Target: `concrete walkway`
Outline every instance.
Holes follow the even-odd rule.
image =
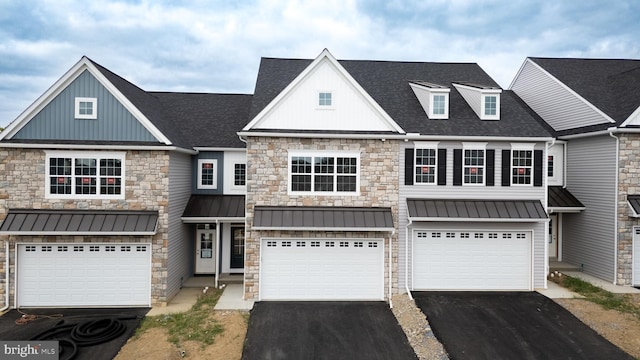
[[[169,303],[166,307],[153,307],[147,314],[147,316],[154,316],[188,311],[196,303],[198,296],[203,294],[203,288],[195,287],[183,287],[178,293]],[[217,310],[252,310],[254,303],[253,301],[246,301],[242,299],[243,295],[242,284],[230,284],[225,287],[223,292],[214,309]]]
[[[251,310],[254,305],[254,301],[243,300],[243,284],[228,284],[225,288],[223,293],[216,305],[214,309],[217,310]]]
[[[621,294],[625,293],[636,294],[640,293],[640,289],[629,286],[624,286],[616,285],[579,271],[568,271],[566,272],[562,272],[562,274],[583,280],[612,293],[617,293]],[[547,283],[548,289],[536,289],[534,290],[545,296],[552,299],[557,298],[582,298],[584,297],[563,287],[549,280]]]

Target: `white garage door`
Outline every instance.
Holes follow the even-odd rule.
[[[331,239],[313,239],[309,240],[299,239],[284,240],[262,239],[261,252],[260,299],[265,300],[384,300],[384,249],[382,240],[372,239],[351,240]]]
[[[414,231],[413,248],[413,290],[531,290],[531,232],[463,232],[453,231]]]
[[[48,243],[46,244],[22,244],[18,246],[17,301],[19,307],[84,306],[150,306],[151,246],[147,244],[110,244]]]

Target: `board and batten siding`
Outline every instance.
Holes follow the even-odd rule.
[[[14,135],[13,139],[77,140],[158,142],[156,138],[91,74],[86,69],[76,79],[51,101],[22,128]],[[97,119],[75,119],[75,97],[97,98]]]
[[[585,205],[586,209],[578,214],[564,214],[563,219],[563,261],[579,266],[583,266],[583,272],[613,282],[615,275],[615,231],[614,226],[616,215],[615,203],[616,195],[615,173],[616,169],[616,141],[608,135],[570,140],[567,146],[567,189]]]
[[[170,156],[169,177],[168,211],[169,215],[168,236],[167,291],[167,300],[170,300],[179,290],[183,283],[192,274],[191,263],[193,243],[189,226],[183,223],[181,219],[182,214],[189,199],[191,194],[191,156],[186,154],[172,152]]]
[[[586,103],[564,87],[528,59],[510,88],[519,96],[550,125],[557,131],[610,122],[608,120]]]
[[[412,229],[449,228],[472,229],[476,230],[533,231],[534,249],[533,247],[534,288],[541,288],[545,286],[546,273],[545,262],[545,247],[547,222],[516,223],[496,222],[440,222],[436,223],[420,222],[413,222],[407,233],[408,217],[406,202],[408,198],[472,199],[481,200],[525,200],[538,199],[546,208],[546,183],[539,187],[529,186],[513,186],[505,187],[501,186],[501,175],[502,150],[511,149],[511,143],[491,142],[487,144],[486,149],[495,149],[495,186],[453,186],[453,150],[462,148],[462,142],[443,142],[438,143],[438,149],[447,149],[446,185],[405,185],[405,149],[415,146],[412,142],[402,143],[400,147],[400,165],[401,163],[399,194],[399,232],[398,271],[399,288],[402,293],[406,290],[405,271],[409,272],[409,288],[411,284],[411,237]],[[545,150],[545,143],[536,143],[535,150]],[[542,172],[546,175],[546,161]],[[409,245],[408,252],[406,247],[407,241]],[[547,159],[545,154],[542,159]]]

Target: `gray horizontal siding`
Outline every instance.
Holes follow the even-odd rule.
[[[607,123],[608,120],[534,65],[528,59],[512,86],[512,90],[519,96],[548,123],[556,130],[564,130],[598,124]]]
[[[85,70],[58,95],[36,115],[13,137],[14,139],[65,140],[127,141],[153,142],[157,141],[125,107],[95,78],[89,72]],[[75,119],[75,97],[82,97],[97,98],[97,119]]]
[[[585,272],[603,279],[613,282],[615,274],[615,231],[614,226],[616,214],[615,204],[616,192],[615,178],[616,166],[616,145],[615,140],[607,135],[603,136],[571,140],[567,146],[567,188],[583,203],[586,208],[583,212],[576,214],[564,214],[563,219],[563,259],[568,262],[583,267]]]
[[[501,175],[502,149],[510,149],[512,144],[504,142],[491,142],[487,144],[487,149],[495,149],[495,186],[453,186],[453,149],[462,147],[462,143],[458,142],[442,142],[438,143],[439,148],[447,149],[447,186],[429,185],[405,185],[404,168],[400,170],[399,205],[399,250],[398,254],[399,262],[399,289],[405,289],[404,273],[407,262],[411,273],[411,252],[406,249],[407,232],[406,228],[409,223],[407,206],[406,202],[408,198],[455,199],[500,200],[539,200],[546,207],[546,176],[542,187],[526,186],[513,186],[505,187],[501,186]],[[479,230],[500,228],[521,230],[533,227],[535,244],[534,251],[534,270],[535,274],[534,287],[543,287],[546,275],[544,252],[546,228],[546,222],[516,226],[498,221],[489,223],[470,223]],[[399,165],[405,164],[405,149],[414,146],[411,141],[400,145]],[[545,149],[545,143],[538,143],[534,149]],[[461,223],[454,224],[446,223],[448,227],[466,226]],[[428,223],[414,223],[414,227]],[[546,174],[546,170],[542,172]]]

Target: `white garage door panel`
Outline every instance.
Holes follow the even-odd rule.
[[[530,232],[487,232],[469,233],[452,231],[448,232],[426,232],[416,231],[414,235],[413,285],[415,290],[531,290],[531,237]]]
[[[151,257],[150,244],[76,244],[22,244],[18,246],[18,305],[23,307],[76,306],[148,306],[150,302]]]
[[[383,241],[364,239],[355,241],[347,240],[262,240],[260,294],[261,300],[380,300],[384,298],[383,290],[384,284],[384,256]]]

